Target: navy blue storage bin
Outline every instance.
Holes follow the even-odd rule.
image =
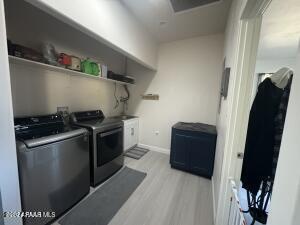
[[[215,126],[199,123],[189,123],[179,122],[172,127],[171,148],[170,163],[172,168],[180,169],[186,171],[208,178],[211,178],[213,173],[215,153],[217,134],[216,128]]]

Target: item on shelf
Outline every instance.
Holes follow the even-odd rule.
[[[86,59],[81,62],[81,68],[82,72],[92,75],[97,76],[99,76],[99,72],[100,70],[97,63],[92,61],[88,59]]]
[[[51,65],[58,66],[59,66],[58,59],[58,53],[56,51],[54,46],[50,43],[44,43],[42,47],[43,56],[46,62],[47,63]]]
[[[124,75],[113,73],[115,72],[109,71],[108,70],[107,77],[107,78],[119,81],[133,84],[135,83],[135,79],[132,77]]]
[[[71,63],[68,67],[67,65],[67,68],[72,70],[81,71],[81,62],[80,58],[79,58],[75,56],[70,56],[71,58]]]
[[[102,64],[101,67],[101,73],[102,77],[107,78],[107,73],[108,69],[106,65]]]
[[[144,94],[146,95],[142,95],[142,99],[145,100],[159,100],[159,95],[157,94]]]
[[[99,70],[98,75],[101,76],[102,76],[102,65],[99,63],[97,63]]]
[[[12,42],[10,41],[12,40],[7,39],[8,54],[11,55],[13,55],[14,51],[14,46]]]
[[[92,62],[91,66],[92,64],[92,74],[96,76],[99,76],[100,70],[99,65],[98,67],[98,63],[94,62]]]
[[[9,54],[18,57],[23,58],[34,61],[43,62],[43,59],[42,54],[37,51],[27,47],[21,45],[15,44],[14,44],[10,41],[8,41],[8,48]]]
[[[71,56],[64,53],[60,53],[58,61],[61,65],[68,66],[72,65],[71,64]]]

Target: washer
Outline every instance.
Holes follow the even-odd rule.
[[[63,116],[56,115],[52,115],[18,118],[15,119],[15,130],[21,193],[22,209],[25,212],[41,212],[46,214],[39,218],[24,217],[23,223],[27,225],[40,225],[48,223],[58,217],[89,193],[89,150],[88,133],[86,129],[69,127],[64,125]]]

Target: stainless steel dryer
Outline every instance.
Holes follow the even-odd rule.
[[[89,136],[90,144],[90,154],[91,162],[90,166],[91,180],[91,185],[95,187],[98,184],[102,182],[111,176],[116,172],[122,167],[124,163],[123,148],[123,121],[119,118],[105,118],[103,112],[100,110],[92,110],[94,111],[75,112],[71,114],[71,123],[78,126],[83,127],[88,129],[90,134]]]

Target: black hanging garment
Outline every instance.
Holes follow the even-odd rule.
[[[275,125],[274,121],[278,111],[281,98],[284,91],[273,84],[270,78],[267,78],[260,84],[250,112],[247,134],[244,156],[241,179],[244,188],[256,196],[262,181],[268,179],[272,175],[275,129]]]
[[[272,177],[271,175],[272,180],[274,180],[276,171],[279,154],[281,143],[282,137],[285,121],[288,104],[290,92],[292,81],[293,76],[292,75],[289,79],[287,86],[284,88],[283,95],[282,95],[278,111],[274,121],[275,125],[275,134],[274,139],[275,137],[274,144],[273,160],[272,173]]]

